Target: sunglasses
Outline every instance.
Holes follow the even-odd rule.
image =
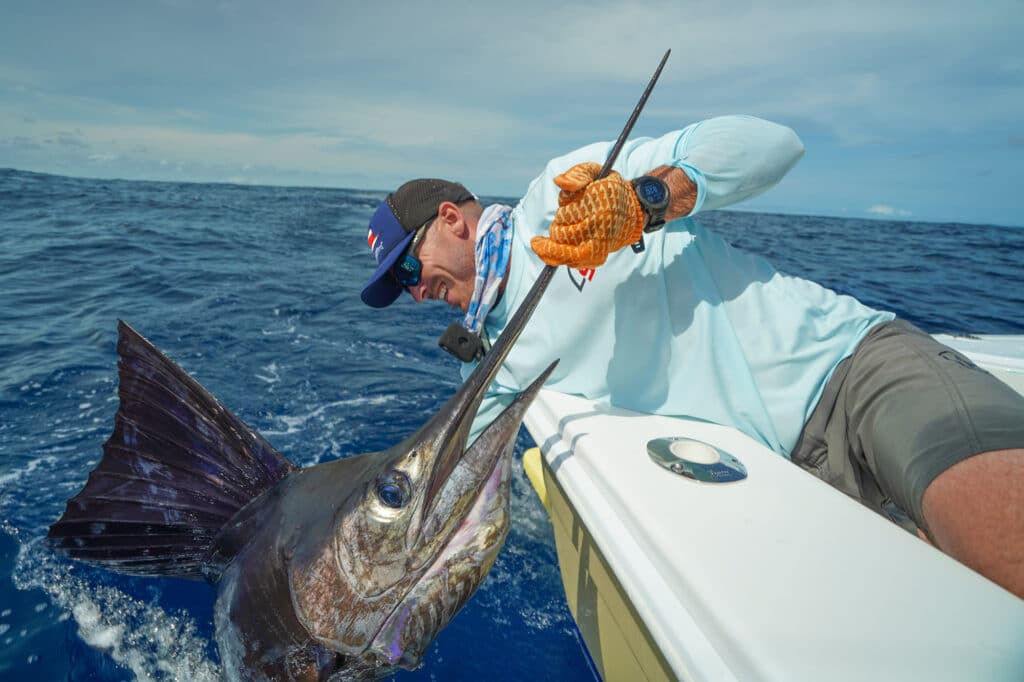
[[[415,286],[420,282],[422,271],[422,263],[414,254],[418,246],[434,218],[432,218],[417,229],[409,246],[396,262],[392,269],[393,276],[403,288]]]

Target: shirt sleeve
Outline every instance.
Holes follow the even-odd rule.
[[[751,116],[725,116],[706,120],[688,127],[678,135],[671,164],[683,169],[698,186],[698,198],[691,215],[702,210],[712,210],[740,202],[760,194],[777,184],[803,156],[804,147],[796,133],[790,128]]]
[[[708,119],[655,138],[634,138],[625,143],[613,167],[625,178],[635,178],[663,165],[675,166],[685,171],[698,187],[698,196],[692,215],[700,211],[721,208],[759,195],[778,183],[803,155],[804,147],[795,132],[788,127],[752,116],[734,115]],[[551,160],[540,175],[533,180],[514,212],[516,227],[528,236],[545,235],[558,207],[558,190],[553,178],[577,163],[592,161],[603,164],[614,143],[609,141],[592,144]]]

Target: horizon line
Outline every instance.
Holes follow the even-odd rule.
[[[0,173],[11,171],[18,173],[38,175],[77,180],[89,180],[103,182],[112,182],[168,184],[221,185],[239,187],[292,189],[363,192],[386,195],[393,190],[382,189],[304,184],[270,184],[262,182],[235,182],[228,180],[179,180],[139,178],[83,176],[16,168],[9,166],[0,166]],[[835,219],[842,220],[862,220],[882,222],[940,225],[962,225],[1016,229],[1023,229],[1024,225],[987,222],[967,222],[951,220],[916,219],[912,216],[875,214],[864,211],[863,215],[835,214],[812,212],[761,210],[732,206],[728,208],[714,209],[720,212],[739,212],[769,215]],[[508,195],[483,193],[476,196],[499,199],[519,199],[514,195]]]

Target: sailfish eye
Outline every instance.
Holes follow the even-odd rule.
[[[404,508],[411,499],[410,485],[406,475],[397,471],[391,471],[378,481],[375,490],[378,499],[387,507],[398,509]]]

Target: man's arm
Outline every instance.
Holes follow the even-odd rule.
[[[736,203],[762,193],[779,182],[803,154],[803,146],[792,129],[764,120],[747,116],[729,116],[707,120],[658,138],[639,141],[625,147],[614,172],[603,178],[596,178],[601,166],[594,162],[578,163],[551,179],[559,187],[558,206],[547,237],[533,237],[531,247],[549,265],[569,265],[573,267],[595,267],[601,265],[609,254],[638,240],[647,219],[629,179],[643,175],[654,175],[663,179],[669,187],[670,203],[665,218],[669,220]]]
[[[670,201],[665,217],[666,222],[690,215],[696,205],[698,194],[698,186],[682,169],[671,166],[660,166],[645,174],[661,179],[669,188]]]
[[[761,194],[777,184],[804,155],[804,146],[794,131],[786,126],[750,116],[723,116],[699,122],[685,129],[675,145],[674,160],[667,164],[682,168],[699,189],[693,212],[710,210],[732,205]]]

